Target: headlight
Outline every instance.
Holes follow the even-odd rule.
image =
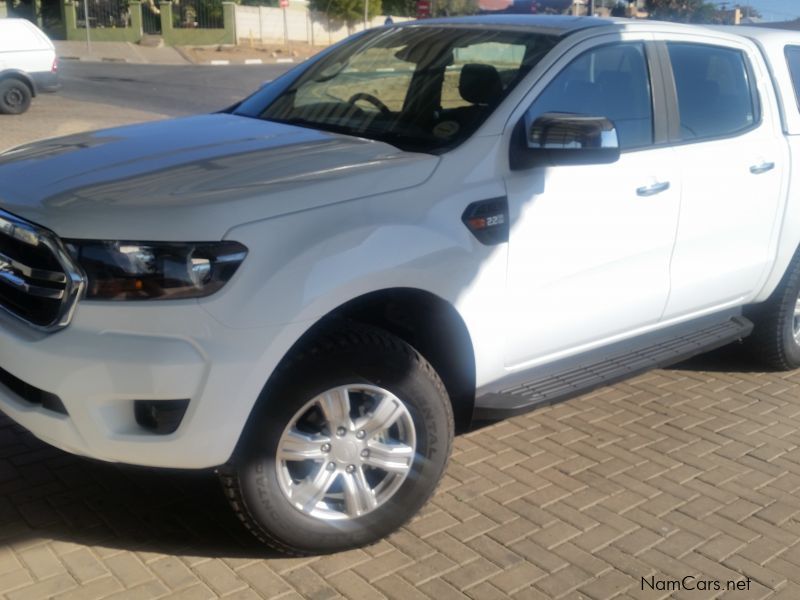
[[[86,297],[90,299],[117,300],[177,299],[205,297],[219,290],[233,275],[247,254],[247,248],[237,242],[197,243],[178,243],[66,240],[65,244],[70,254],[88,276]]]

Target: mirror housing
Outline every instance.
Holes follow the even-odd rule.
[[[512,144],[511,169],[524,168],[545,163],[552,165],[603,164],[613,163],[620,158],[618,135],[614,124],[609,118],[568,113],[545,113],[530,123],[527,116],[520,123],[516,132],[517,144]]]

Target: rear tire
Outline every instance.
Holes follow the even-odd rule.
[[[0,113],[7,114],[22,114],[30,107],[32,95],[30,88],[23,82],[17,79],[5,79],[0,82]]]
[[[454,426],[452,408],[443,384],[429,363],[406,342],[380,329],[350,323],[346,328],[319,336],[308,345],[293,353],[273,375],[256,407],[232,461],[219,471],[224,491],[240,519],[261,541],[284,554],[299,555],[330,553],[374,543],[400,527],[422,507],[434,492],[446,467],[452,445]]]
[[[766,302],[748,308],[746,314],[755,324],[753,334],[745,340],[746,346],[754,358],[769,368],[777,370],[792,370],[800,367],[800,249],[798,249],[777,289]]]

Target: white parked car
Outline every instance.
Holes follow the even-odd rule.
[[[21,114],[30,108],[32,98],[42,92],[53,92],[59,88],[58,73],[58,62],[54,46],[50,39],[32,23],[24,19],[4,18],[0,20],[0,113],[9,114]]]
[[[373,542],[402,525],[428,500],[445,470],[454,434],[472,423],[510,416],[743,338],[763,363],[778,370],[800,367],[800,145],[800,36],[784,32],[730,32],[660,23],[561,17],[507,16],[432,20],[374,29],[351,38],[287,73],[227,112],[113,129],[35,143],[0,156],[0,410],[42,439],[64,450],[108,461],[193,469],[216,467],[232,506],[257,537],[281,551],[297,554],[334,551]]]

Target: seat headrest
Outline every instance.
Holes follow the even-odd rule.
[[[499,101],[503,92],[503,85],[499,74],[496,68],[490,65],[474,63],[469,63],[462,66],[459,82],[459,93],[464,100],[473,104],[491,105]]]

